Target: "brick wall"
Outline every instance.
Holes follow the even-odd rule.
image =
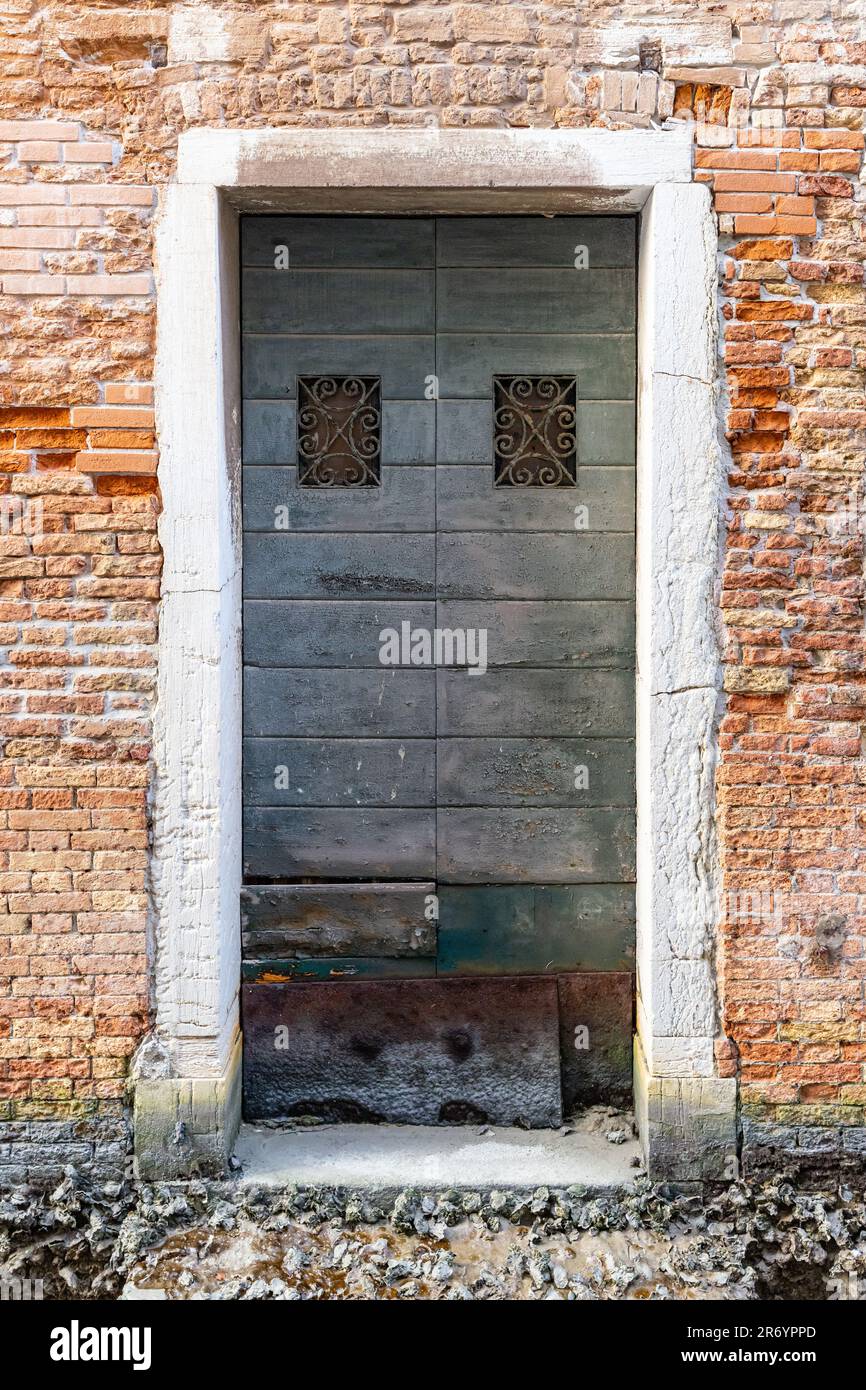
[[[116,131],[94,137],[73,109],[60,119],[41,119],[19,111],[34,83],[5,81],[0,119],[0,304],[4,341],[0,396],[0,638],[4,676],[0,705],[0,891],[0,1176],[55,1176],[58,1162],[70,1160],[97,1172],[116,1168],[125,1151],[124,1089],[129,1056],[147,1021],[146,919],[147,793],[160,562],[154,531],[158,507],[151,386],[153,314],[149,229],[156,192],[126,177]],[[39,53],[38,37],[14,39],[23,19],[7,22],[6,51],[17,46]]]
[[[171,177],[177,133],[193,125],[645,126],[674,118],[695,123],[695,177],[712,185],[719,220],[724,389],[732,456],[729,539],[722,597],[727,668],[718,793],[725,886],[717,954],[725,1010],[719,1069],[740,1076],[749,1148],[773,1141],[811,1153],[858,1148],[865,1133],[866,797],[860,735],[864,701],[862,559],[865,334],[862,158],[866,89],[866,29],[859,0],[786,0],[690,4],[615,4],[401,3],[39,5],[36,0],[0,0],[0,312],[5,336],[0,368],[3,530],[0,536],[0,738],[0,891],[0,1175],[50,1172],[49,1155],[111,1164],[121,1152],[125,1074],[147,1022],[147,798],[160,562],[155,534],[158,493],[150,384],[155,310],[151,276],[151,225],[160,187]]]

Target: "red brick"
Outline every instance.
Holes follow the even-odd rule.
[[[753,194],[717,194],[713,202],[718,213],[730,212],[749,212],[756,213],[772,211],[773,201],[769,194]]]
[[[151,385],[132,382],[105,384],[105,400],[107,404],[145,405],[153,403],[153,389]]]
[[[817,229],[817,223],[815,217],[768,216],[738,215],[735,219],[735,230],[738,235],[748,233],[760,233],[768,235],[814,235]]]
[[[798,151],[781,151],[779,158],[779,170],[809,172],[816,171],[819,167],[819,155],[815,152],[796,150]]]
[[[752,303],[742,303],[737,307],[738,318],[748,321],[807,320],[814,318],[814,305],[792,300],[767,300]]]
[[[716,192],[732,192],[743,191],[792,193],[796,191],[797,181],[796,175],[789,173],[720,172],[715,176],[714,185]]]
[[[777,166],[778,155],[773,151],[751,151],[724,149],[697,149],[695,153],[695,163],[697,168],[775,171]]]
[[[810,197],[785,195],[777,197],[775,201],[775,210],[778,215],[813,216],[815,212],[814,198]]]
[[[61,148],[59,143],[47,141],[23,141],[18,147],[18,158],[21,163],[32,163],[36,164],[58,162],[61,158]]]
[[[111,164],[113,159],[113,148],[111,144],[106,142],[94,142],[89,141],[72,144],[63,144],[63,155],[65,162],[71,164],[96,163]]]
[[[76,457],[76,467],[80,472],[93,473],[156,473],[157,454],[148,451],[132,452],[120,450],[100,451],[81,451]]]
[[[125,426],[130,427],[152,425],[154,417],[152,408],[127,408],[119,406],[107,405],[103,406],[77,406],[72,408],[72,424],[84,426]]]
[[[861,155],[854,151],[825,151],[820,154],[820,168],[822,172],[827,171],[849,172],[854,173],[858,172],[862,161]]]
[[[851,181],[839,175],[800,175],[798,183],[800,194],[813,194],[821,196],[852,198],[854,193],[853,185]]]
[[[820,281],[827,278],[827,267],[819,263],[798,261],[791,261],[789,268],[790,274],[796,279],[806,281]]]
[[[137,296],[148,295],[152,289],[149,275],[128,274],[105,274],[103,275],[68,275],[67,280],[67,293],[74,295],[128,295]]]
[[[837,105],[853,107],[866,107],[866,87],[842,86],[836,86],[831,89],[831,102]]]
[[[747,260],[788,260],[793,253],[793,241],[786,239],[773,238],[769,239],[744,241],[732,249],[730,254],[738,259]]]

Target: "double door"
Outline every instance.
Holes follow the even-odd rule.
[[[564,1105],[627,1090],[634,918],[634,460],[635,224],[630,218],[396,218],[250,217],[243,220],[244,560],[244,960],[249,1114],[317,1112],[329,1118],[556,1120]],[[520,1090],[528,1066],[546,1081]],[[465,1037],[466,1057],[452,1056],[454,1036]],[[271,1047],[271,1034],[283,1025],[285,1047]]]

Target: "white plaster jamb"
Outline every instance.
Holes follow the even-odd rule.
[[[163,509],[158,530],[164,556],[161,608],[158,698],[155,725],[154,837],[152,867],[155,932],[156,1032],[168,1048],[174,1077],[222,1076],[237,1032],[240,961],[238,909],[241,880],[241,714],[239,476],[240,450],[236,415],[238,338],[236,219],[222,208],[215,188],[169,186],[157,230],[158,341],[156,372],[156,399]]]
[[[714,874],[713,796],[717,709],[721,679],[716,620],[721,528],[722,460],[716,413],[716,234],[707,188],[696,184],[655,188],[643,214],[639,263],[638,352],[637,704],[638,830],[637,882],[638,1029],[648,1070],[653,1076],[714,1077],[713,1042],[718,1030],[713,954],[717,890]]]

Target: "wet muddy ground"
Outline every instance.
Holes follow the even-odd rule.
[[[230,1231],[213,1231],[204,1226],[171,1237],[131,1267],[123,1298],[332,1300],[455,1299],[558,1300],[612,1298],[739,1299],[752,1297],[752,1284],[707,1258],[700,1238],[686,1232],[669,1238],[641,1230],[596,1234],[581,1232],[547,1238],[535,1234],[530,1227],[506,1224],[498,1231],[490,1231],[482,1220],[469,1218],[435,1236],[403,1235],[392,1230],[309,1229],[294,1222],[280,1231],[264,1230],[244,1218]]]
[[[0,1279],[40,1279],[47,1299],[290,1300],[744,1300],[845,1299],[866,1291],[866,1201],[862,1181],[816,1191],[800,1189],[783,1174],[752,1188],[741,1181],[703,1192],[653,1184],[638,1170],[632,1183],[603,1195],[577,1186],[558,1191],[434,1190],[411,1188],[385,1196],[333,1188],[256,1185],[239,1174],[230,1179],[165,1184],[93,1183],[72,1168],[52,1192],[21,1188],[0,1195]],[[622,1143],[629,1127],[613,1125],[613,1111],[597,1117],[608,1142]]]

